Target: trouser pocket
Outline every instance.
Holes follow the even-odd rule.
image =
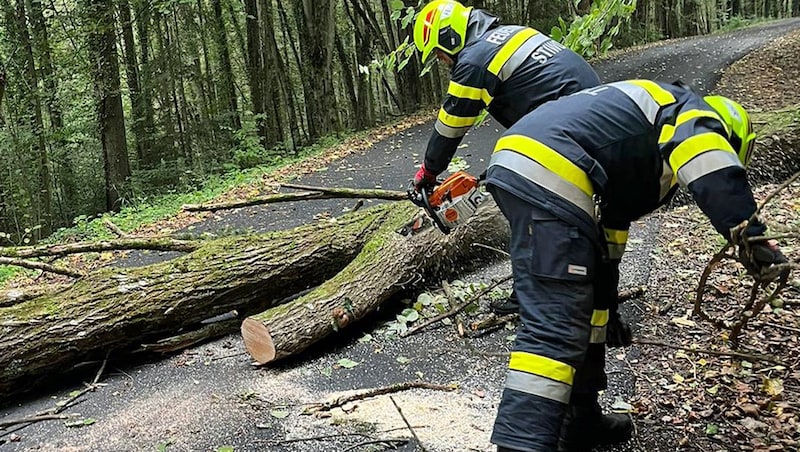
[[[531,257],[530,262],[530,273],[536,277],[567,281],[582,282],[591,281],[595,273],[595,263],[594,248],[590,239],[580,232],[578,228],[563,221],[554,216],[543,215],[539,212],[532,214],[529,228]]]

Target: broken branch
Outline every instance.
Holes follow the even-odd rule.
[[[78,278],[85,276],[84,272],[81,272],[40,262],[4,257],[0,257],[0,265],[6,265],[15,266],[52,273]]]
[[[681,350],[686,352],[698,354],[705,354],[719,356],[726,356],[751,361],[762,361],[787,367],[786,364],[772,357],[762,354],[750,354],[739,352],[730,352],[706,349],[699,349],[662,342],[639,339],[634,339],[632,343],[639,345],[647,345],[664,347]]]
[[[411,389],[424,389],[442,391],[452,391],[458,388],[453,385],[443,385],[424,382],[415,381],[411,382],[405,382],[383,387],[366,390],[358,393],[340,396],[326,402],[311,405],[304,410],[303,414],[311,414],[319,412],[328,411],[334,408],[340,407],[348,403],[369,398],[403,391]]]
[[[97,252],[121,250],[147,250],[166,251],[191,252],[202,246],[202,242],[196,241],[179,240],[165,237],[147,238],[129,238],[112,239],[93,242],[80,242],[68,244],[35,246],[31,247],[5,248],[0,248],[0,256],[12,258],[31,258],[47,256],[61,256],[89,252]]]

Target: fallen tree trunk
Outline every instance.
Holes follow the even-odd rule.
[[[108,350],[130,348],[201,328],[203,319],[235,310],[243,316],[259,312],[286,298],[322,283],[350,263],[376,231],[388,222],[397,222],[411,218],[417,209],[410,202],[381,205],[337,219],[273,233],[220,238],[204,242],[193,252],[167,262],[136,268],[106,268],[95,271],[66,288],[0,308],[0,397],[30,388],[35,377],[62,371],[81,361],[104,356]]]
[[[432,227],[408,238],[394,232],[402,226],[399,217],[394,217],[377,231],[352,263],[312,292],[294,301],[248,318],[242,323],[242,334],[248,351],[258,363],[264,364],[299,353],[314,343],[362,318],[405,287],[408,282],[431,276],[446,277],[473,266],[475,262],[484,262],[487,253],[481,247],[473,246],[475,242],[505,248],[509,235],[508,225],[490,201],[470,218],[467,225],[457,228],[446,237]]]

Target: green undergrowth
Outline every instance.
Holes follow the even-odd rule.
[[[301,149],[294,155],[288,156],[272,164],[210,176],[200,184],[201,188],[195,191],[183,193],[172,193],[153,196],[124,206],[119,213],[106,213],[97,217],[79,216],[74,221],[74,225],[68,228],[62,228],[39,243],[48,244],[113,238],[113,234],[103,223],[103,219],[109,219],[123,231],[128,232],[145,225],[154,224],[174,216],[179,212],[184,204],[196,204],[211,201],[227,191],[254,183],[264,176],[286,167],[320,155],[349,138],[356,138],[370,131],[362,131],[325,139],[316,144]],[[0,287],[4,286],[10,279],[28,272],[34,274],[35,272],[11,266],[0,266]]]

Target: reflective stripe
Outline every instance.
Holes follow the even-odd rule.
[[[517,152],[508,150],[498,150],[492,156],[489,166],[501,166],[550,191],[573,204],[585,212],[590,218],[595,219],[594,203],[591,197],[587,195],[577,187],[538,163]]]
[[[449,84],[447,94],[461,99],[480,100],[487,106],[490,104],[493,99],[486,89],[472,87],[464,85],[451,81]]]
[[[495,147],[495,153],[499,150],[511,150],[520,153],[537,162],[554,173],[577,187],[590,198],[593,196],[594,192],[591,182],[587,174],[571,161],[556,151],[542,143],[531,138],[521,135],[508,135],[499,139]]]
[[[475,122],[477,120],[477,116],[467,117],[463,117],[450,114],[443,108],[440,108],[438,116],[438,120],[445,125],[452,128],[467,127],[472,126]]]
[[[608,251],[608,257],[611,259],[621,259],[624,253],[628,237],[628,230],[617,230],[608,228],[604,228],[604,232]]]
[[[469,126],[465,127],[450,127],[437,120],[434,127],[437,132],[441,135],[448,138],[458,138],[464,136],[470,128]]]
[[[652,125],[655,121],[661,106],[668,105],[675,102],[674,96],[653,82],[642,80],[636,80],[632,81],[610,83],[609,86],[613,86],[621,91],[634,101]]]
[[[736,155],[728,141],[722,136],[717,133],[711,132],[707,132],[690,137],[680,143],[672,152],[669,157],[669,162],[674,172],[679,172],[684,165],[697,156],[702,153],[713,150],[719,150],[731,152],[734,156]]]
[[[727,134],[730,136],[729,126],[721,119],[717,113],[710,111],[693,109],[679,114],[674,125],[666,124],[662,128],[659,139],[659,144],[663,144],[669,141],[673,138],[675,129],[689,120],[701,117],[706,117],[715,119],[721,123],[725,129]]]
[[[679,170],[678,174],[682,184],[687,185],[703,176],[726,167],[737,166],[742,166],[737,155],[727,151],[713,150],[698,155],[687,163]]]
[[[591,324],[594,328],[595,326],[599,327],[607,325],[609,318],[609,309],[603,310],[594,310],[591,319]]]
[[[571,391],[571,386],[567,384],[555,381],[539,376],[519,371],[509,370],[506,379],[505,387],[511,389],[545,398],[566,404],[569,402]]]
[[[661,175],[659,183],[660,183],[660,188],[659,201],[663,200],[669,193],[672,188],[677,182],[677,178],[669,165],[666,161],[663,161],[662,175]]]
[[[595,344],[602,344],[606,342],[607,330],[606,325],[601,327],[592,327],[590,335],[590,343]]]
[[[513,73],[528,57],[537,48],[544,43],[550,40],[549,37],[530,28],[526,28],[516,33],[500,50],[491,61],[487,69],[491,73],[495,75],[502,81],[506,81]]]
[[[545,377],[551,380],[563,383],[567,385],[572,385],[575,372],[575,368],[569,365],[541,355],[522,351],[512,351],[510,356],[509,369]]]

